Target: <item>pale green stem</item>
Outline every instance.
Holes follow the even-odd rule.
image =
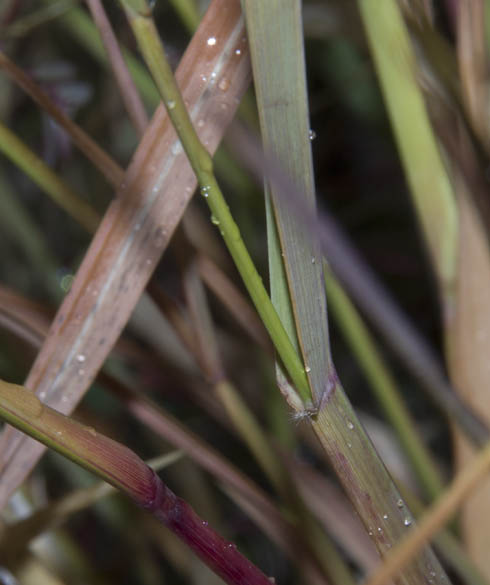
[[[311,400],[310,390],[303,365],[288,337],[241,237],[239,229],[234,221],[214,175],[211,157],[200,141],[190,119],[164,52],[157,32],[146,2],[120,0],[127,13],[128,18],[145,60],[153,76],[158,89],[200,185],[201,192],[209,206],[226,244],[232,256],[258,312],[294,385],[304,401]]]
[[[57,175],[12,132],[5,126],[0,123],[0,151],[26,173],[29,177],[52,197],[67,213],[76,218],[78,222],[90,232],[94,232],[99,222],[99,218],[96,212],[64,183]]]

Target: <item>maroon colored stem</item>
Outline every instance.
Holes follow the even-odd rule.
[[[155,473],[155,497],[144,507],[166,526],[193,550],[208,567],[230,585],[270,585],[273,580],[264,575],[258,568],[239,552],[235,544],[225,540],[209,526],[207,521],[201,519],[187,502],[175,495]]]
[[[29,429],[35,439],[52,448],[100,477],[127,495],[136,503],[157,518],[191,548],[208,567],[230,585],[270,585],[271,581],[238,551],[235,545],[219,536],[207,523],[201,519],[185,501],[175,495],[149,466],[127,447],[113,440],[41,403],[33,393],[23,387],[1,381],[0,388],[0,413],[4,420],[22,430]]]

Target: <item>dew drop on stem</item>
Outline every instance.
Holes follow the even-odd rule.
[[[226,78],[224,78],[219,82],[218,86],[221,91],[225,92],[229,89],[230,85],[230,81]]]
[[[166,240],[166,229],[163,227],[159,227],[156,231],[154,241],[154,246],[158,248],[162,247],[164,244]]]

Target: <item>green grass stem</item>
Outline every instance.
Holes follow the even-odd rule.
[[[417,67],[409,36],[398,3],[394,0],[359,0],[359,6],[376,69],[407,180],[421,224],[444,299],[449,303],[454,293],[454,282],[457,257],[457,236],[458,224],[456,204],[450,178],[444,164],[428,115],[419,81],[416,76]]]
[[[200,185],[201,193],[210,207],[214,219],[242,277],[243,281],[291,379],[302,399],[306,401],[311,399],[309,387],[304,367],[288,337],[241,237],[239,229],[232,217],[213,172],[213,163],[211,157],[200,141],[190,119],[167,60],[160,40],[146,2],[130,2],[121,0],[145,60],[151,72],[172,121]]]
[[[99,222],[99,218],[96,212],[71,189],[35,154],[11,131],[7,127],[0,123],[0,151],[22,170],[38,185],[46,192],[70,215],[76,218],[79,223],[90,232],[94,232]]]
[[[388,419],[392,424],[426,494],[431,500],[436,498],[442,492],[443,482],[439,474],[435,463],[420,438],[416,426],[403,402],[396,384],[382,358],[367,328],[353,305],[334,276],[326,266],[326,276],[325,281],[329,303],[345,337],[359,364],[364,372],[377,399],[381,405]]]

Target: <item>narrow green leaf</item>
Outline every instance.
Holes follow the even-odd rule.
[[[409,36],[396,0],[359,0],[359,6],[396,141],[415,207],[419,216],[432,260],[444,294],[450,297],[454,294],[454,282],[457,257],[457,237],[458,221],[454,194],[450,179],[446,170],[432,129],[419,82],[416,75],[417,67]]]
[[[315,208],[315,191],[313,175],[301,21],[301,3],[295,0],[262,2],[258,0],[245,0],[247,28],[249,36],[262,135],[266,152],[280,163],[306,206]],[[325,391],[325,385],[331,373],[326,303],[323,285],[323,270],[317,243],[310,233],[306,233],[288,204],[282,199],[277,187],[271,184],[268,188],[271,195],[278,236],[284,261],[284,272],[289,293],[288,301],[281,264],[281,257],[275,247],[276,236],[271,212],[267,214],[268,222],[272,299],[293,342],[297,338],[311,387],[313,401],[318,404]],[[294,318],[296,334],[290,327]]]
[[[266,154],[279,162],[292,186],[283,194],[275,184],[269,185],[284,263],[296,330],[312,391],[314,408],[305,408],[304,415],[310,422],[346,491],[380,553],[385,557],[394,544],[401,540],[406,530],[414,521],[358,419],[335,373],[330,355],[325,294],[323,286],[323,266],[316,241],[317,235],[304,229],[289,201],[294,196],[306,206],[311,215],[315,205],[304,64],[301,17],[301,2],[297,0],[245,0],[247,27],[250,39],[253,70],[263,138]],[[436,584],[447,583],[447,578],[430,548],[426,547],[405,572],[398,582],[408,585],[423,585],[430,574]],[[276,238],[272,230],[269,242],[273,249],[275,278],[282,278],[277,266],[278,258]],[[283,299],[280,309],[281,318],[285,318],[290,310]],[[280,301],[279,294],[283,293],[277,282],[272,282],[275,289],[274,301]]]

